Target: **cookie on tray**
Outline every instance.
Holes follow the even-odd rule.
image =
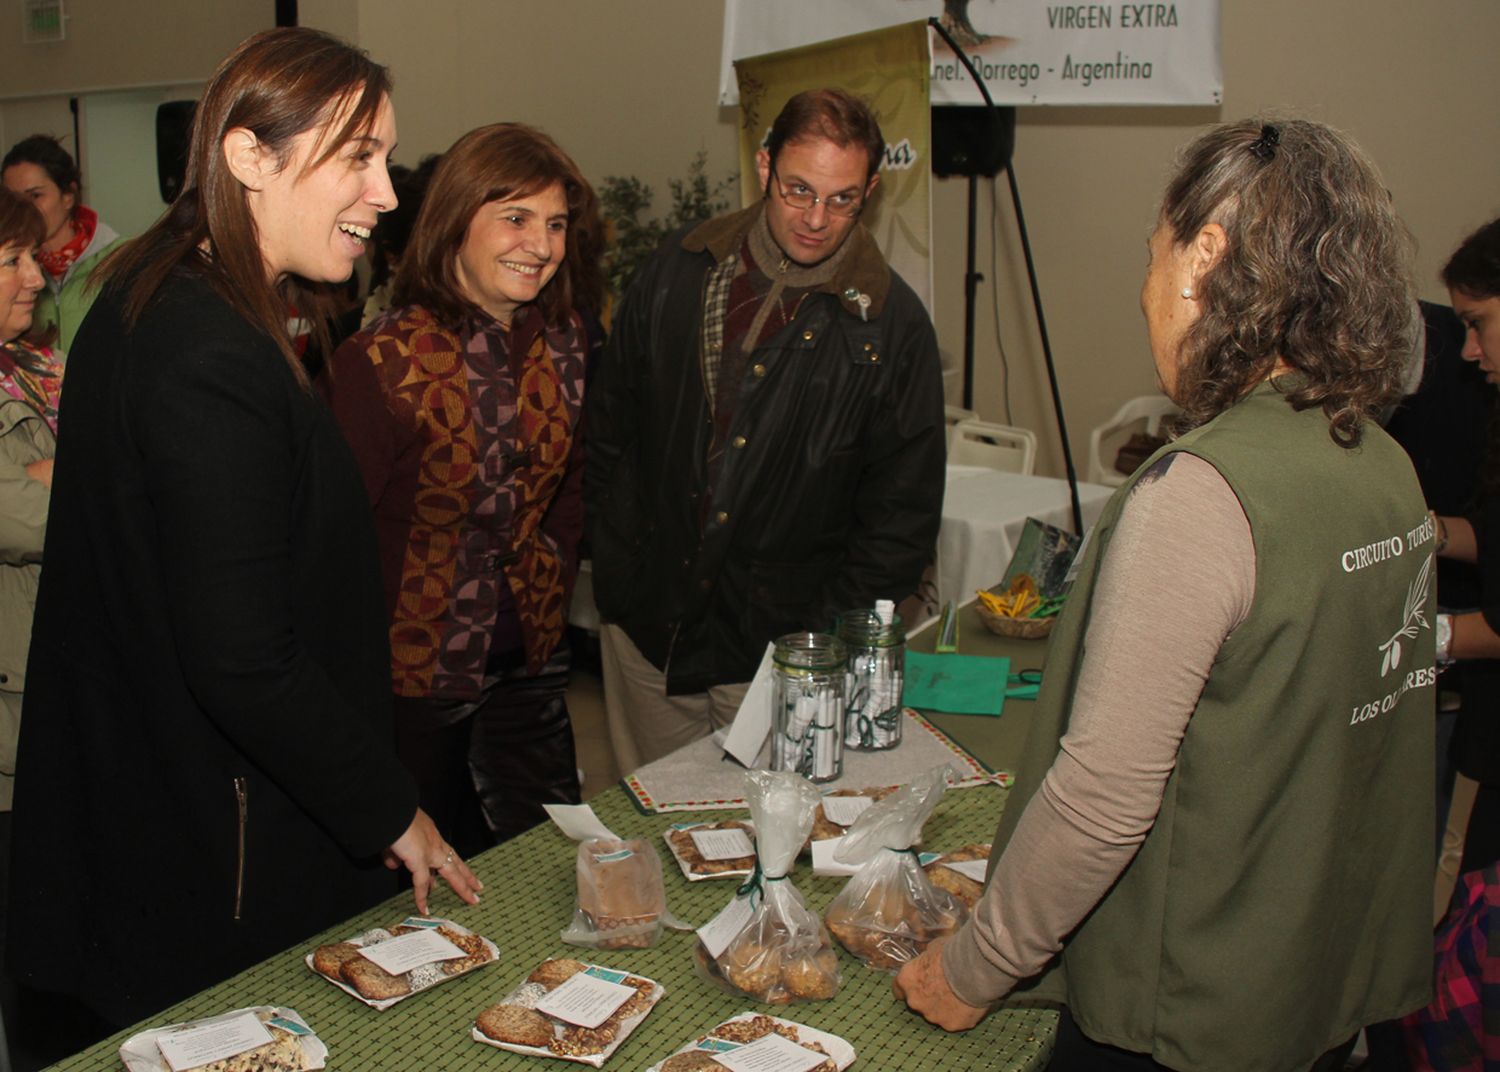
[[[574,975],[587,969],[587,965],[577,960],[569,958],[547,959],[529,974],[526,981],[541,984],[551,990],[565,982]]]
[[[660,1066],[660,1072],[722,1072],[724,1066],[716,1061],[707,1051],[694,1049],[668,1057]]]
[[[593,1056],[604,1052],[615,1039],[618,1032],[617,1024],[611,1020],[607,1020],[596,1028],[592,1029],[571,1025],[564,1027],[561,1037],[551,1039],[547,1045],[550,1051],[559,1056]]]
[[[445,975],[462,974],[487,962],[492,958],[489,950],[481,936],[477,934],[464,934],[448,927],[439,927],[438,932],[447,940],[465,952],[466,956],[441,962],[441,969]]]
[[[476,1027],[487,1037],[496,1041],[542,1048],[547,1047],[554,1039],[552,1022],[544,1015],[534,1010],[507,1004],[497,1004],[484,1009],[476,1019]]]
[[[359,947],[346,941],[317,947],[313,954],[313,966],[316,971],[331,979],[341,979],[341,970],[344,964],[355,958],[360,957]]]
[[[404,975],[392,975],[373,962],[362,956],[357,956],[341,965],[340,977],[366,999],[374,1001],[403,997],[411,993],[410,984]]]

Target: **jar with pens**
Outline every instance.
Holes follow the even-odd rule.
[[[891,601],[880,600],[874,610],[855,610],[840,616],[837,633],[847,648],[848,660],[845,684],[845,747],[872,751],[894,748],[901,742],[905,643],[904,626]]]
[[[776,640],[773,655],[773,731],[772,770],[796,772],[816,783],[839,779],[843,770],[845,682],[848,649],[838,637],[822,633],[792,633]]]

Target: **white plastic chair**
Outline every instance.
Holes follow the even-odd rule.
[[[1171,400],[1161,395],[1135,397],[1123,404],[1113,416],[1091,433],[1087,481],[1094,483],[1119,487],[1129,476],[1116,471],[1113,464],[1115,454],[1129,433],[1143,430],[1148,435],[1160,435],[1163,418],[1178,414],[1181,410]]]
[[[1029,475],[1034,472],[1036,437],[1030,430],[973,419],[958,422],[951,427],[947,460],[949,464],[986,466],[1001,471]]]
[[[977,419],[977,413],[972,410],[950,404],[945,406],[945,425],[950,432],[953,425],[964,421]]]

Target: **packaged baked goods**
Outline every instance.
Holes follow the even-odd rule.
[[[588,805],[547,805],[543,807],[560,831],[579,842],[576,854],[577,899],[571,923],[560,935],[564,942],[591,948],[648,948],[657,942],[663,928],[692,929],[667,912],[660,857],[647,840],[618,837],[603,824]]]
[[[666,991],[653,980],[619,970],[563,957],[543,962],[500,1001],[484,1008],[476,1017],[470,1036],[476,1041],[523,1054],[555,1057],[600,1067],[645,1017]]]
[[[646,1072],[723,1072],[733,1066],[746,1067],[740,1062],[748,1062],[751,1067],[805,1068],[807,1072],[842,1072],[853,1064],[856,1054],[854,1047],[841,1037],[781,1018],[746,1012],[721,1023],[665,1059],[650,1067]],[[801,1057],[787,1046],[799,1047],[809,1052]],[[823,1055],[824,1061],[809,1065],[816,1055]],[[774,1064],[776,1055],[768,1051],[778,1051],[783,1060]]]
[[[260,1006],[232,1011],[218,1016],[141,1032],[127,1039],[120,1047],[120,1056],[128,1072],[297,1072],[324,1068],[329,1050],[296,1011],[285,1007]]]
[[[793,772],[752,771],[747,773],[747,800],[757,834],[757,869],[741,887],[729,905],[699,931],[695,955],[700,974],[727,990],[773,1004],[832,998],[841,982],[837,957],[825,928],[787,875],[812,823],[819,794],[809,781]]]
[[[834,857],[860,867],[828,907],[824,917],[828,927],[848,951],[874,968],[895,972],[933,940],[956,931],[967,916],[967,908],[952,894],[931,884],[911,848],[946,787],[947,769],[939,766],[869,808],[856,820]]]
[[[921,860],[923,869],[933,885],[952,894],[968,908],[972,910],[984,890],[984,878],[991,849],[990,844],[969,844],[947,853],[922,853]]]
[[[494,961],[499,953],[494,943],[449,920],[423,917],[410,917],[390,928],[375,928],[349,940],[317,947],[304,958],[309,968],[374,1008],[385,1009],[415,993]]]
[[[664,924],[665,896],[660,859],[654,848],[643,839],[590,838],[579,843],[576,855],[577,901],[573,921],[560,937],[570,944],[603,949],[651,947],[658,941]]]
[[[739,820],[728,820],[716,823],[686,822],[673,824],[663,835],[684,876],[690,881],[748,876],[753,873],[755,858],[753,826],[748,822]]]
[[[833,790],[822,797],[816,810],[811,832],[803,851],[810,851],[810,844],[814,841],[835,839],[843,836],[849,827],[869,804],[883,799],[896,791],[898,786]]]

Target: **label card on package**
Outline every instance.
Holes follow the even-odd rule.
[[[392,975],[401,975],[419,966],[445,960],[460,958],[468,955],[435,931],[422,930],[402,935],[377,944],[360,948],[360,954]]]
[[[873,798],[862,796],[824,796],[821,801],[825,816],[831,822],[842,827],[848,827],[867,809],[874,803]]]
[[[307,1036],[313,1034],[310,1028],[298,1022],[285,1017],[275,1016],[266,1022],[271,1026],[277,1027],[289,1033],[299,1037]]]
[[[253,1011],[202,1025],[161,1037],[157,1041],[158,1048],[171,1069],[176,1072],[229,1058],[272,1042],[272,1036]]]
[[[714,1055],[713,1060],[734,1072],[808,1072],[829,1060],[828,1056],[805,1048],[777,1034],[771,1034],[756,1040],[732,1052]]]
[[[537,1011],[588,1029],[596,1028],[611,1016],[622,1005],[638,993],[634,988],[607,981],[581,971],[550,992],[536,1006]]]
[[[696,932],[710,956],[717,959],[749,922],[755,912],[748,896],[737,896],[716,916]]]
[[[744,830],[733,828],[720,830],[697,829],[690,831],[690,836],[699,853],[708,861],[713,861],[746,858],[753,855],[755,850],[748,836]]]
[[[835,853],[846,843],[843,837],[830,839],[812,841],[812,858],[814,874],[826,876],[851,876],[859,870],[860,865],[845,863],[835,858]]]
[[[543,808],[554,823],[570,838],[577,841],[599,838],[611,840],[621,840],[607,828],[587,804],[574,805],[544,804]]]
[[[957,861],[946,861],[941,865],[955,871],[976,882],[985,883],[988,861],[984,859],[977,860]]]

